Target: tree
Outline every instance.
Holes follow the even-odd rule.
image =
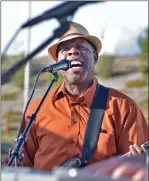
[[[138,42],[141,50],[141,54],[148,54],[148,28],[149,27],[145,28],[143,32],[141,32],[140,37],[139,35]]]
[[[148,74],[149,69],[148,64],[148,28],[149,27],[145,28],[143,32],[142,31],[138,39],[138,43],[140,47],[141,52],[140,56],[141,62],[140,61],[140,66],[139,70],[144,74]]]

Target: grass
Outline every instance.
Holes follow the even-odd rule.
[[[139,87],[143,87],[148,86],[148,80],[146,79],[135,79],[137,80],[133,80],[126,83],[126,86],[129,88]]]
[[[111,77],[112,77],[113,70],[113,66],[114,64],[115,58],[114,56],[104,55],[105,56],[100,56],[99,60],[95,67],[95,71],[97,75],[101,76],[103,79],[107,79]]]
[[[149,100],[147,99],[146,99],[142,101],[141,102],[140,104],[143,109],[148,109],[148,102]]]
[[[15,92],[6,94],[5,94],[1,96],[1,100],[4,101],[12,100],[16,99],[20,91]]]
[[[24,86],[24,65],[23,68],[22,68],[16,72],[16,73],[12,75],[11,82],[12,84],[17,86],[21,88],[25,87]]]
[[[143,113],[144,116],[147,121],[149,120],[148,113],[148,100],[149,102],[148,98],[140,102],[140,104],[139,104]]]

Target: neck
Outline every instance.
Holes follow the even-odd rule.
[[[73,99],[75,99],[85,92],[86,92],[87,89],[92,85],[93,81],[92,79],[91,81],[85,82],[87,83],[84,82],[80,84],[70,84],[66,82],[65,81],[65,86],[68,93]]]

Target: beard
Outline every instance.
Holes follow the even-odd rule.
[[[74,84],[79,84],[83,82],[83,77],[79,74],[72,74],[64,73],[65,72],[61,73],[62,76],[65,82],[67,82],[69,84],[73,84],[76,85]]]
[[[64,80],[67,84],[71,84],[75,85],[87,83],[89,81],[93,79],[93,78],[95,74],[93,69],[92,71],[90,70],[89,72],[85,71],[83,73],[79,74],[75,73],[71,73],[67,71],[60,71],[61,74]]]

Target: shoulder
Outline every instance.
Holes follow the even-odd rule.
[[[117,106],[125,112],[125,111],[136,108],[139,109],[138,105],[136,103],[133,99],[121,92],[113,88],[109,88],[109,92],[108,99],[109,104],[114,105],[112,106]]]

